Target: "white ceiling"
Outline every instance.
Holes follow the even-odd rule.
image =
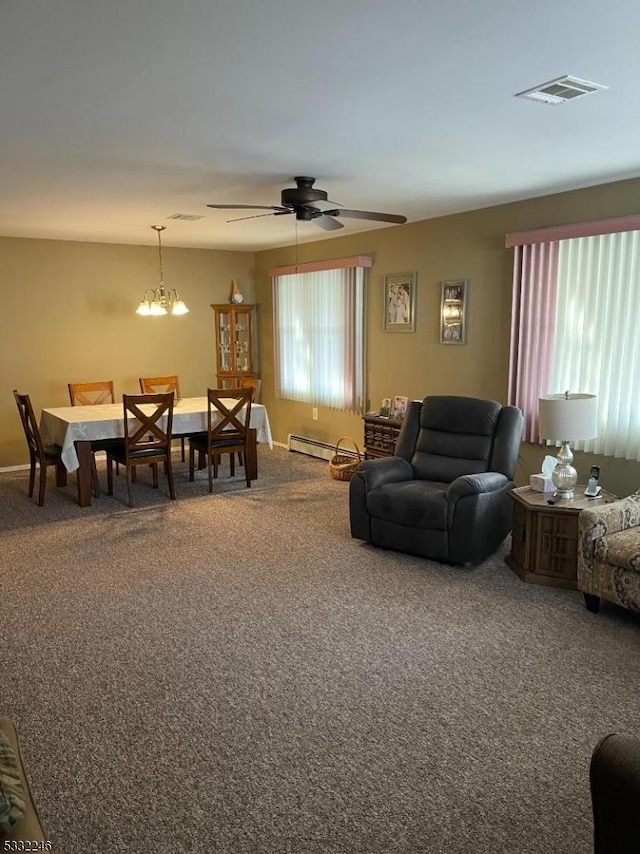
[[[640,50],[640,2],[633,0],[355,0],[1,0],[0,11],[0,235],[139,244],[156,243],[151,224],[165,223],[164,245],[251,250],[294,243],[295,216],[265,217],[227,224],[233,213],[208,209],[206,203],[280,204],[280,193],[294,175],[313,175],[332,200],[346,207],[403,214],[413,221],[640,175]],[[568,73],[611,88],[557,107],[514,99],[517,92]],[[325,239],[385,225],[344,219],[345,229],[328,234],[312,223],[298,222],[298,241]],[[174,213],[203,215],[195,222],[166,221]]]

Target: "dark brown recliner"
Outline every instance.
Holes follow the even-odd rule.
[[[375,545],[455,564],[477,564],[497,549],[512,528],[512,503],[509,495],[517,462],[524,420],[520,409],[493,401],[454,396],[432,396],[410,403],[399,434],[394,457],[365,461],[359,466],[350,482],[350,520],[352,536]]]
[[[636,854],[640,849],[640,824],[637,819],[640,806],[640,739],[618,734],[610,734],[601,740],[593,751],[590,767],[590,782],[594,824],[594,854]]]

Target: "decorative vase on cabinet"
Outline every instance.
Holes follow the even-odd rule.
[[[242,378],[254,377],[253,336],[253,305],[243,305],[222,304],[210,306],[214,309],[216,340],[216,376],[219,388],[225,388],[237,386]]]

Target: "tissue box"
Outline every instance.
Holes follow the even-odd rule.
[[[546,475],[542,473],[536,474],[530,476],[530,487],[534,490],[541,492],[549,492],[555,490],[551,475]]]

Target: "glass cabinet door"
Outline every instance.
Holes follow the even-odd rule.
[[[239,372],[251,372],[251,356],[250,352],[251,330],[251,317],[247,314],[237,316],[235,326],[235,370]]]
[[[225,312],[221,311],[217,313],[217,359],[219,372],[229,372],[233,371],[233,357],[232,340],[231,319],[230,312]]]
[[[219,381],[224,384],[226,380],[234,386],[243,376],[253,376],[252,310],[254,306],[211,305],[215,313],[216,347],[216,373]]]

